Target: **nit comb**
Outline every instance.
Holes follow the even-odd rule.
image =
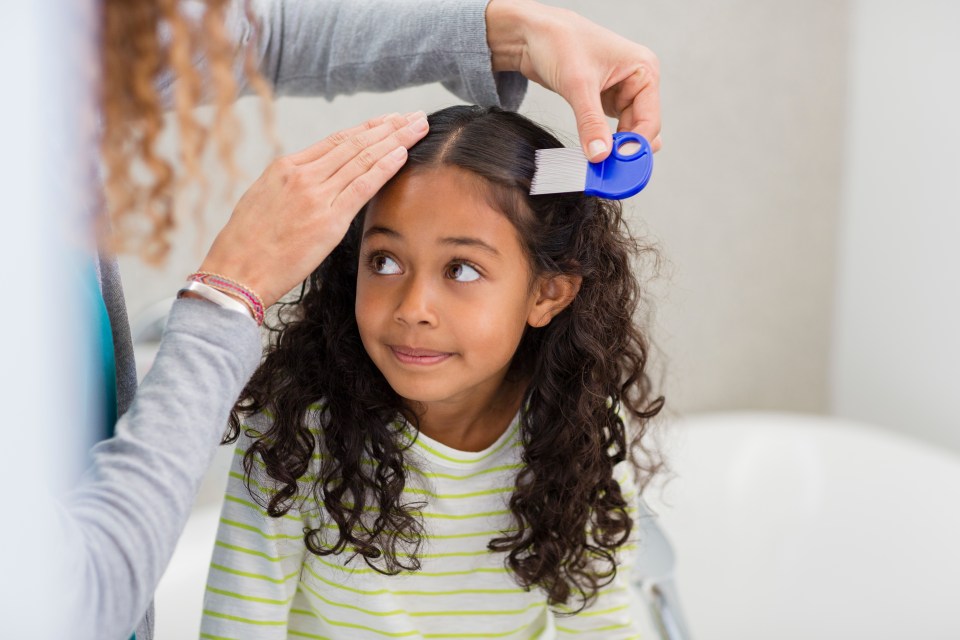
[[[633,196],[645,187],[651,177],[653,162],[653,153],[649,143],[644,137],[632,132],[618,132],[613,134],[613,148],[607,159],[599,163],[590,163],[580,149],[566,148],[536,150],[536,168],[530,191],[531,195],[582,191],[587,195],[610,199],[623,199]]]

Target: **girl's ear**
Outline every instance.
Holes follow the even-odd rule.
[[[557,315],[573,301],[579,291],[582,281],[582,277],[573,275],[559,275],[540,279],[535,294],[535,301],[526,321],[532,327],[544,327]]]

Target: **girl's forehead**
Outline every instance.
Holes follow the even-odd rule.
[[[505,214],[491,205],[482,179],[459,167],[443,166],[410,170],[400,175],[372,199],[366,211],[364,223],[365,236],[370,229],[386,228],[408,239],[470,234],[482,236],[497,243],[519,243],[516,230]]]

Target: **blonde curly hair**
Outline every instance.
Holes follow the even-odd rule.
[[[200,186],[199,212],[206,197],[206,181],[199,162],[211,137],[219,158],[234,184],[239,175],[233,160],[239,125],[231,107],[239,92],[234,70],[242,55],[243,72],[253,89],[264,99],[268,131],[272,132],[271,89],[256,67],[252,47],[243,48],[231,40],[225,24],[231,0],[201,0],[195,3],[199,15],[186,15],[181,0],[105,0],[102,6],[101,71],[99,102],[102,119],[100,147],[105,177],[106,214],[113,230],[107,244],[113,251],[136,252],[149,264],[162,264],[170,249],[169,234],[175,228],[174,195],[191,183]],[[159,153],[156,145],[165,125],[164,112],[171,108],[176,123],[179,147],[176,164]],[[194,109],[204,101],[213,106],[212,124],[208,126],[199,121]],[[255,33],[257,28],[248,1],[244,0],[242,7]]]

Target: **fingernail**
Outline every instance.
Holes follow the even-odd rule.
[[[403,159],[406,155],[407,151],[403,146],[397,148],[388,154],[388,157],[393,160],[399,160]]]
[[[422,133],[428,130],[429,125],[426,118],[421,118],[409,124],[409,128],[416,133]]]
[[[607,150],[607,144],[603,140],[597,139],[589,143],[588,148],[588,153],[590,158],[593,158],[603,153]]]
[[[421,110],[417,111],[411,112],[405,116],[408,121],[412,122],[418,119],[426,116],[425,112]]]

